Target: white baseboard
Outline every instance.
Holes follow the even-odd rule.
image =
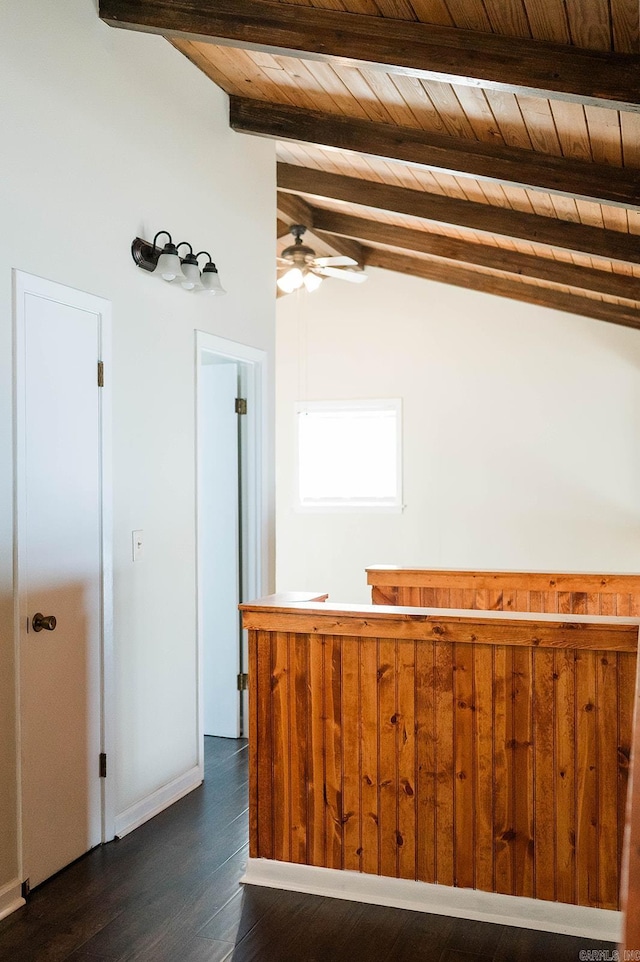
[[[482,921],[619,943],[621,935],[622,912],[484,892],[413,881],[262,859],[250,858],[242,881],[251,884],[361,902],[402,908],[423,912]]]
[[[0,887],[0,921],[25,904],[25,900],[21,894],[21,882],[16,879]]]
[[[196,766],[130,807],[115,817],[115,837],[120,838],[128,834],[195,789],[203,782],[204,775],[202,766]]]

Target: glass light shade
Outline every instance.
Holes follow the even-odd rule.
[[[203,291],[210,294],[220,296],[226,294],[226,290],[222,286],[217,269],[213,263],[209,262],[203,270],[200,281]]]
[[[302,272],[299,268],[294,267],[277,280],[278,287],[285,293],[291,293],[301,287],[304,281]]]
[[[312,292],[318,289],[322,282],[323,278],[309,271],[304,275],[304,285],[307,291]]]
[[[187,262],[181,264],[182,273],[185,279],[181,281],[182,287],[187,290],[193,290],[201,286],[201,282],[200,271],[198,265]]]
[[[161,275],[164,280],[170,282],[184,277],[179,256],[177,253],[167,252],[165,249],[159,258],[157,263],[156,272]]]

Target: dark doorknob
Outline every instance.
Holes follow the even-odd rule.
[[[45,616],[40,613],[36,613],[32,620],[32,626],[34,631],[37,632],[44,630],[53,631],[56,627],[56,619],[54,615]]]

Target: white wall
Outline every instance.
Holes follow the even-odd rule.
[[[368,564],[590,571],[640,571],[640,333],[605,323],[372,268],[369,280],[362,287],[327,280],[318,292],[280,298],[277,310],[277,589],[328,590],[334,601],[369,601],[364,569]],[[402,397],[404,416],[404,514],[302,514],[294,512],[294,400]]]
[[[99,21],[94,0],[4,0],[0,5],[0,131],[0,584],[0,888],[17,874],[14,671],[12,611],[12,339],[11,268],[16,268],[109,298],[113,303],[113,368],[105,373],[113,384],[115,617],[117,707],[116,808],[119,813],[191,768],[196,759],[194,384],[194,329],[204,330],[272,352],[273,341],[273,227],[275,220],[275,161],[272,143],[232,133],[228,127],[226,96],[163,39],[111,29]],[[136,234],[149,238],[161,228],[212,252],[229,295],[225,298],[197,297],[165,285],[134,267],[129,245]],[[131,565],[131,530],[145,531],[145,561]]]

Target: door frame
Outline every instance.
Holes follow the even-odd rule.
[[[105,374],[104,384],[99,393],[99,425],[101,508],[100,528],[101,550],[101,630],[100,635],[101,689],[98,694],[100,705],[101,752],[107,753],[112,775],[101,780],[101,827],[102,843],[113,839],[115,824],[115,789],[113,773],[115,769],[114,717],[115,689],[113,643],[112,443],[111,338],[112,323],[111,302],[104,298],[13,268],[12,273],[13,299],[13,401],[14,527],[13,550],[14,574],[14,626],[17,770],[17,825],[19,879],[24,880],[22,811],[23,807],[22,781],[21,630],[27,616],[26,591],[27,578],[24,539],[23,535],[26,530],[25,369],[25,298],[27,294],[51,300],[98,315],[98,355],[96,359],[96,378],[98,360],[103,362]]]
[[[243,440],[243,467],[246,477],[247,504],[241,507],[245,512],[242,526],[244,546],[242,595],[256,599],[266,593],[268,584],[268,504],[267,417],[268,407],[267,352],[201,331],[196,331],[195,356],[196,476],[196,515],[197,673],[197,749],[198,765],[204,773],[204,742],[203,664],[204,648],[202,613],[202,599],[203,587],[201,581],[202,563],[199,538],[200,518],[199,466],[200,454],[200,426],[203,413],[200,409],[200,371],[204,354],[211,354],[242,364],[247,373],[246,447]],[[243,692],[244,735],[246,738],[247,693]],[[247,664],[246,637],[243,641],[243,665]]]

